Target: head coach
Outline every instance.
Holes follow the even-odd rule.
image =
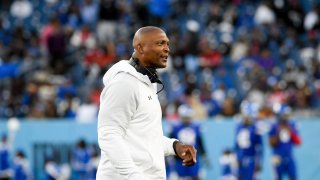
[[[100,106],[98,118],[98,141],[101,152],[101,157],[96,176],[97,180],[166,180],[165,164],[164,157],[170,155],[175,155],[181,158],[184,165],[190,166],[196,163],[196,151],[193,146],[187,145],[180,142],[176,139],[171,139],[164,136],[162,128],[162,113],[157,94],[157,83],[162,84],[157,75],[156,69],[161,68],[165,68],[170,51],[169,46],[169,40],[166,34],[162,29],[152,26],[139,28],[135,34],[133,40],[133,44],[134,52],[130,60],[121,60],[110,68],[103,77],[104,88],[101,94],[100,101]]]

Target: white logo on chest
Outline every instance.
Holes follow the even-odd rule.
[[[238,132],[237,141],[240,148],[249,148],[251,145],[250,136],[250,132],[246,129],[241,129],[239,133]]]

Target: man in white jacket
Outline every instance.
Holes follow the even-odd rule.
[[[100,101],[100,108],[98,118],[98,140],[101,151],[101,158],[97,173],[97,180],[162,180],[166,179],[164,156],[172,155],[176,155],[182,159],[184,165],[190,166],[196,163],[196,151],[193,146],[184,144],[175,139],[168,138],[163,135],[162,126],[162,113],[157,94],[156,83],[161,83],[157,76],[155,68],[165,68],[169,53],[169,40],[164,31],[157,27],[149,26],[139,29],[135,34],[133,41],[134,52],[130,60],[122,60],[111,67],[103,77],[103,82],[105,86],[101,94]]]

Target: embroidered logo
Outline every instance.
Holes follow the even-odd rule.
[[[147,97],[149,98],[147,99],[152,100],[152,97],[150,96]]]

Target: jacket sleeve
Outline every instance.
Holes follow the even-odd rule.
[[[123,139],[123,137],[126,132],[129,122],[137,107],[137,103],[135,94],[137,89],[135,84],[127,80],[123,80],[119,81],[114,81],[107,86],[105,88],[102,93],[101,98],[99,114],[98,121],[98,141],[100,149],[107,155],[110,161],[113,166],[119,173],[125,179],[136,180],[141,179],[145,179],[133,161],[130,154],[130,150],[127,146]]]
[[[169,138],[165,136],[163,136],[162,141],[163,141],[164,153],[165,156],[174,155],[176,155],[174,150],[173,147],[173,142],[177,140],[178,139],[170,138]]]

